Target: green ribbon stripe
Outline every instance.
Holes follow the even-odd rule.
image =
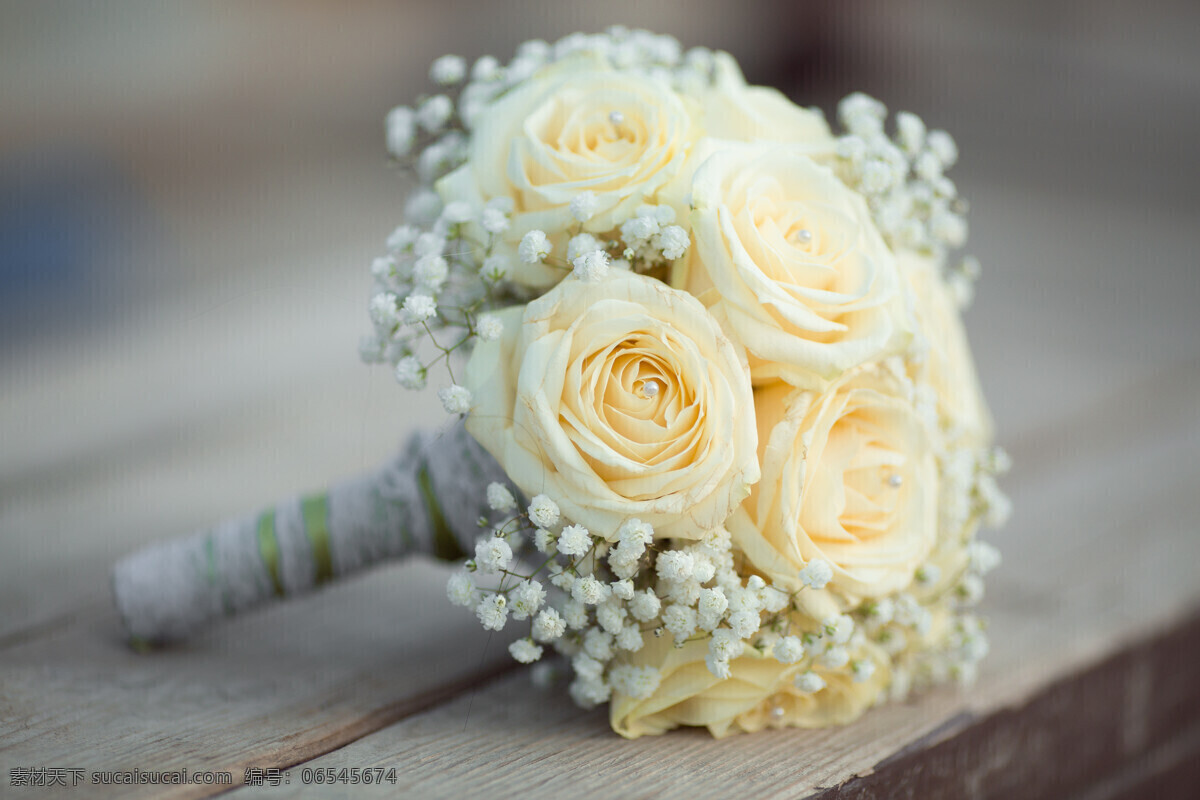
[[[456,539],[445,518],[435,492],[427,463],[423,462],[417,474],[420,493],[434,534],[433,545],[433,555],[440,560],[456,561],[466,556]]]
[[[274,591],[277,596],[284,596],[284,589],[280,575],[280,552],[276,534],[274,509],[261,513],[257,525],[257,537],[260,555],[263,563],[269,574]]]
[[[320,584],[331,580],[333,576],[328,517],[328,495],[324,493],[303,498],[301,502],[302,517],[306,535],[310,543],[315,567],[315,583]]]

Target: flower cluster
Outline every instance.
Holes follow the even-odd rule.
[[[672,38],[616,27],[604,34],[525,43],[510,63],[443,56],[429,70],[438,93],[388,114],[387,149],[418,182],[384,256],[376,260],[365,360],[390,364],[405,388],[423,388],[435,364],[443,363],[450,380],[437,391],[447,413],[466,416],[467,430],[495,457],[513,484],[488,487],[486,533],[446,589],[451,602],[472,609],[486,630],[526,626],[509,651],[521,663],[541,662],[551,649],[572,665],[571,696],[585,707],[608,702],[614,730],[628,737],[703,724],[715,735],[789,725],[812,727],[849,722],[878,701],[944,680],[970,681],[988,647],[983,625],[972,610],[999,555],[975,533],[1004,523],[1009,507],[995,480],[1009,465],[997,448],[959,315],[970,299],[978,262],[958,255],[966,240],[965,204],[945,172],[958,160],[954,140],[902,111],[889,132],[884,105],[858,93],[839,104],[840,136],[817,110],[801,108],[774,90],[748,85],[729,54],[684,49]]]

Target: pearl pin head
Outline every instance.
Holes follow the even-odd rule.
[[[652,398],[658,394],[659,390],[659,385],[657,381],[652,379],[649,379],[643,382],[641,390],[642,394],[647,398]]]

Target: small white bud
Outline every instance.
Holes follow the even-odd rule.
[[[826,684],[823,678],[819,674],[809,671],[796,676],[794,682],[794,686],[803,693],[810,694],[818,692],[825,688]]]
[[[534,229],[528,232],[522,237],[518,247],[518,255],[522,262],[532,264],[539,263],[551,253],[551,245],[544,231]]]
[[[498,482],[492,482],[487,487],[486,493],[488,506],[494,511],[503,512],[515,508],[516,502],[512,492],[505,486]]]
[[[538,494],[532,498],[527,510],[529,516],[532,522],[540,528],[551,528],[558,522],[560,515],[559,506],[545,494]]]
[[[428,98],[420,105],[416,112],[416,119],[419,125],[430,133],[435,133],[441,129],[450,118],[453,112],[453,103],[446,95],[437,95]]]
[[[455,55],[443,55],[435,60],[431,65],[430,72],[430,78],[434,83],[445,86],[458,84],[463,80],[466,74],[466,64],[462,57]]]
[[[607,275],[609,268],[609,256],[601,250],[594,250],[580,256],[573,261],[573,273],[576,278],[584,282],[595,283],[601,281]]]
[[[405,298],[403,305],[403,310],[408,314],[410,318],[416,321],[425,321],[435,316],[437,312],[437,308],[436,303],[433,298],[427,295],[419,294],[412,294]]]
[[[412,390],[422,389],[426,385],[427,371],[416,356],[407,356],[400,359],[395,368],[395,377],[402,387]]]
[[[502,335],[504,328],[503,323],[500,318],[493,314],[484,314],[478,320],[476,324],[476,332],[480,339],[485,342],[497,341]]]
[[[584,191],[573,198],[570,202],[569,209],[573,218],[580,222],[586,222],[592,218],[598,209],[598,200],[595,194],[590,191]]]
[[[462,386],[455,384],[438,390],[438,396],[446,413],[454,415],[469,413],[472,397],[470,391]]]
[[[542,647],[533,643],[531,639],[527,638],[523,638],[516,641],[509,645],[509,651],[513,658],[520,663],[527,664],[533,663],[541,658],[543,651]]]
[[[816,559],[807,564],[799,573],[800,580],[807,586],[814,589],[822,589],[833,579],[833,570],[828,561]]]
[[[507,217],[503,212],[496,208],[485,208],[481,215],[481,226],[487,233],[495,235],[504,232],[509,226],[509,221]]]
[[[387,150],[394,158],[404,158],[410,153],[414,141],[416,129],[416,118],[412,109],[404,106],[400,106],[392,109],[388,114],[385,121]]]

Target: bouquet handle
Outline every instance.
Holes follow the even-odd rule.
[[[459,423],[442,431],[415,431],[396,457],[376,471],[337,484],[323,492],[289,499],[261,512],[225,522],[180,539],[154,544],[126,556],[112,568],[114,601],[134,646],[180,640],[212,620],[306,592],[387,560],[420,553],[447,560],[459,559],[473,550],[488,482],[505,480],[502,470]]]

